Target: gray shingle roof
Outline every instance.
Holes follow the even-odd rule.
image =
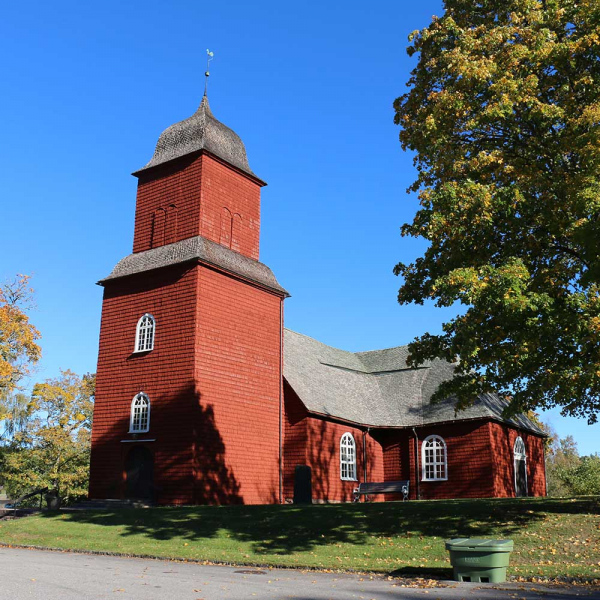
[[[504,421],[537,433],[543,433],[524,414],[512,419],[504,419],[501,412],[507,403],[495,394],[485,394],[476,400],[474,405],[455,415],[455,402],[450,399],[440,403],[430,404],[431,397],[441,382],[451,378],[453,374],[453,365],[443,360],[434,360],[416,368],[409,368],[406,363],[409,347],[403,346],[369,352],[352,353],[328,346],[308,337],[286,329],[284,341],[284,376],[309,411],[375,427],[410,427],[457,420],[480,418],[490,418]]]
[[[102,285],[109,281],[123,277],[190,261],[197,261],[214,266],[231,273],[252,281],[286,296],[290,295],[277,281],[271,269],[262,263],[200,236],[197,236],[145,251],[131,254],[120,260],[109,275],[97,283]]]
[[[246,153],[245,147],[240,137],[232,130],[223,124],[214,117],[210,109],[207,97],[204,96],[198,109],[191,117],[172,125],[162,132],[158,140],[153,157],[145,166],[134,173],[135,176],[146,170],[169,161],[200,150],[205,150],[247,173],[255,177],[249,166]]]

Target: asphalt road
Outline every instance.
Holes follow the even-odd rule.
[[[497,586],[448,582],[446,587],[424,588],[402,587],[404,582],[387,578],[271,569],[254,569],[218,566],[210,566],[176,562],[6,548],[0,548],[0,600],[103,600],[110,599],[155,600],[216,600],[273,599],[320,600],[363,599],[367,600],[416,599],[492,599],[501,598],[525,600],[544,598],[558,598],[562,600],[600,599],[599,588],[506,584]]]

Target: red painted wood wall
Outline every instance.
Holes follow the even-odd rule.
[[[195,339],[186,325],[194,332],[196,320],[198,273],[196,267],[181,265],[176,268],[144,274],[117,281],[105,288],[102,314],[92,441],[90,498],[120,498],[124,492],[124,455],[132,448],[134,439],[157,439],[145,444],[155,456],[155,484],[159,490],[161,499],[166,502],[183,502],[192,497],[193,481],[191,468],[192,434],[190,420],[196,400],[194,381],[194,351]],[[135,395],[141,391],[148,395],[151,405],[150,429],[148,433],[132,435],[128,433],[131,403]],[[156,318],[156,337],[154,350],[147,353],[134,353],[136,326],[139,319],[147,311]]]
[[[284,498],[288,501],[293,498],[294,484],[294,472],[296,465],[309,465],[312,470],[312,483],[313,501],[343,502],[352,500],[354,490],[361,481],[383,481],[383,454],[381,445],[366,432],[367,427],[361,428],[310,415],[306,410],[291,387],[286,383],[284,387],[286,416],[285,423]],[[342,480],[340,470],[340,438],[347,432],[351,433],[355,440],[357,481]],[[365,443],[367,452],[366,466],[364,459],[364,451]]]
[[[372,429],[367,438],[367,481],[387,481],[410,480],[410,498],[434,499],[514,496],[513,445],[517,435],[521,435],[527,447],[529,495],[536,496],[545,495],[543,439],[533,434],[519,431],[506,425],[486,420],[474,420],[416,428],[418,447],[416,451],[414,433],[409,429]],[[342,435],[347,431],[352,432],[357,444],[357,473],[359,482],[364,480],[363,435],[366,428],[354,427],[308,414],[292,388],[285,383],[285,428],[284,496],[289,500],[293,497],[294,469],[298,463],[312,466],[313,498],[317,500],[337,502],[350,500],[356,483],[340,480],[339,445]],[[422,441],[430,435],[439,435],[445,440],[447,449],[448,477],[447,481],[422,481]],[[379,495],[372,500],[401,500],[401,495]],[[418,464],[415,457],[418,451]]]
[[[531,433],[504,426],[493,421],[490,425],[491,445],[494,456],[513,457],[514,444],[518,435],[522,438],[525,444],[527,460],[527,484],[529,496],[546,496],[545,458],[543,438]],[[500,497],[514,497],[515,483],[514,460],[510,460],[502,460],[494,462],[494,495]]]

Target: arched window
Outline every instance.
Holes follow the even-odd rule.
[[[175,242],[177,237],[178,223],[178,207],[174,204],[170,204],[166,210],[166,214],[165,233],[164,240],[165,244],[169,244]]]
[[[242,218],[240,214],[236,213],[232,217],[232,222],[231,241],[230,248],[237,251],[240,251],[241,235]]]
[[[133,398],[131,406],[130,426],[129,433],[144,433],[149,431],[150,415],[150,401],[147,395],[141,392]]]
[[[340,474],[342,480],[347,480],[356,481],[356,450],[355,441],[351,433],[346,433],[341,437],[340,444]]]
[[[422,481],[439,481],[448,479],[447,468],[447,453],[446,444],[440,436],[432,435],[424,439],[422,446]]]
[[[219,243],[224,246],[231,248],[232,221],[232,214],[227,207],[223,207],[221,213],[221,223]]]
[[[166,209],[161,207],[156,210],[153,215],[151,247],[154,248],[161,246],[165,244],[165,235],[167,215]]]
[[[137,324],[136,333],[135,352],[144,352],[151,351],[154,345],[155,329],[155,318],[150,314],[146,312],[139,320]]]
[[[513,452],[514,456],[515,489],[515,495],[518,497],[524,497],[528,495],[527,475],[526,456],[526,449],[523,439],[519,436],[515,441]]]

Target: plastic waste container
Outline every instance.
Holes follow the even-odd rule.
[[[506,569],[509,564],[509,558],[513,548],[513,540],[502,540],[467,538],[458,538],[449,540],[445,544],[446,549],[450,551],[450,558],[453,569],[453,576],[456,581],[475,582],[506,582]]]

